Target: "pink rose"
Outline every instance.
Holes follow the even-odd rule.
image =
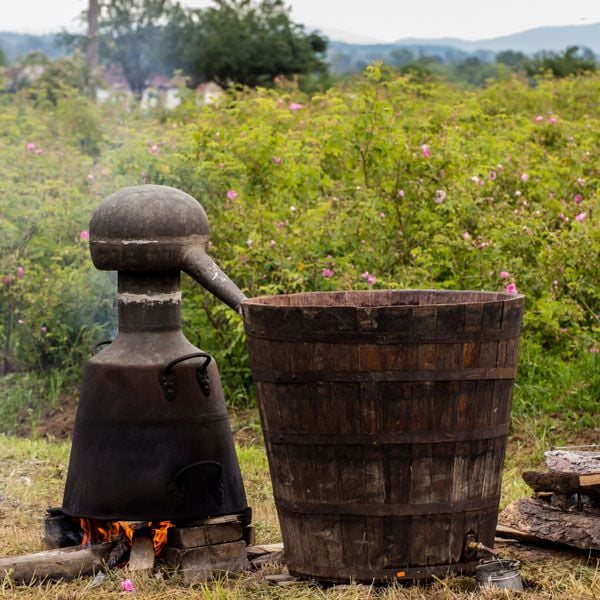
[[[238,196],[238,194],[235,190],[231,189],[229,190],[228,190],[226,195],[228,199],[232,201],[235,200]]]
[[[292,111],[297,111],[302,109],[303,107],[303,105],[299,103],[293,102],[289,104],[289,109]]]
[[[373,285],[376,281],[376,277],[368,272],[369,271],[366,271],[362,273],[361,278],[366,281],[368,285]]]
[[[510,273],[506,271],[501,271],[499,274],[500,278],[505,279],[506,279],[510,277]]]
[[[436,190],[434,198],[434,202],[438,204],[442,204],[446,198],[447,194],[444,190]]]
[[[322,276],[326,278],[329,278],[333,276],[333,271],[328,268],[323,268],[322,271]]]
[[[127,592],[136,592],[136,588],[134,584],[131,580],[132,579],[125,579],[120,583],[121,589],[122,591]]]
[[[81,232],[80,230],[79,236],[81,241],[85,241],[89,240],[89,232],[86,230],[82,230]]]
[[[516,284],[514,283],[510,283],[505,286],[505,291],[510,294],[514,294],[518,293]]]

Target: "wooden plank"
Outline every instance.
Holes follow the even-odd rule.
[[[462,304],[449,304],[447,305],[437,307],[437,313],[436,328],[438,333],[453,332],[462,332],[464,328],[465,324],[466,305]]]
[[[483,307],[482,324],[482,330],[495,330],[500,329],[504,303],[501,300],[496,302],[486,302]]]
[[[478,368],[480,349],[480,343],[465,343],[463,346],[463,359],[462,366],[464,369],[471,368]]]
[[[512,539],[524,542],[530,544],[538,544],[541,540],[533,535],[505,525],[498,523],[496,529],[496,533],[497,537],[504,539]]]
[[[421,444],[413,447],[412,452],[410,489],[410,504],[429,504],[432,491],[432,468],[433,464],[432,453],[432,444]]]
[[[536,492],[553,492],[562,494],[575,493],[600,493],[600,475],[581,475],[574,473],[555,471],[542,472],[534,471],[525,471],[522,475],[525,482]]]
[[[53,579],[74,579],[80,576],[92,574],[101,569],[113,546],[111,542],[99,544],[64,548],[23,555],[4,557],[0,558],[0,579],[7,577],[16,583],[28,583],[34,580]]]
[[[438,353],[439,346],[435,344],[419,344],[417,347],[417,369],[426,370],[435,369],[438,361],[437,353]]]
[[[313,450],[315,473],[319,474],[314,480],[314,484],[317,489],[316,501],[328,504],[339,503],[339,487],[337,463],[337,448],[335,445],[325,446],[323,445]]]
[[[579,484],[582,488],[586,488],[596,486],[600,486],[600,474],[585,474],[579,476]]]
[[[462,361],[462,353],[463,349],[461,343],[450,343],[438,346],[437,361],[436,368],[442,370],[460,369]]]
[[[134,535],[133,542],[130,553],[128,568],[131,571],[140,572],[150,574],[153,570],[155,559],[154,549],[152,539],[141,535]]]
[[[471,303],[466,305],[464,329],[467,332],[480,332],[483,317],[484,305],[483,303]]]
[[[411,517],[388,517],[385,522],[385,526],[383,536],[383,546],[385,554],[383,558],[383,564],[392,567],[399,567],[408,565],[410,558],[410,544],[406,541],[410,539],[410,533]]]
[[[356,417],[360,424],[360,433],[376,433],[382,430],[382,419],[381,400],[380,395],[381,391],[379,383],[361,383],[359,388],[360,400],[360,412]]]
[[[477,382],[476,397],[475,423],[478,428],[485,429],[490,427],[492,422],[494,406],[494,380],[481,380]]]

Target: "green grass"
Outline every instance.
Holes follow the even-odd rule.
[[[0,405],[0,433],[15,434],[26,432],[35,432],[42,419],[45,412],[58,407],[66,391],[74,386],[72,373],[57,369],[53,369],[47,372],[39,372],[33,371],[18,373],[12,373],[0,378],[0,391],[2,395],[2,401]]]
[[[257,573],[190,586],[177,575],[164,580],[138,575],[132,576],[138,591],[135,596],[152,600],[171,598],[252,600],[278,598],[293,600],[316,598],[347,600],[362,599],[387,600],[398,599],[417,600],[476,599],[487,600],[515,597],[536,600],[551,598],[570,600],[596,600],[600,595],[600,567],[597,561],[554,559],[550,557],[532,562],[524,561],[523,574],[528,590],[521,596],[504,594],[498,590],[482,592],[477,589],[473,578],[455,578],[409,588],[357,586],[325,587],[312,582],[304,582],[285,587],[273,586],[265,581],[265,575],[280,571],[282,567],[270,566]],[[39,550],[42,536],[42,518],[47,507],[60,506],[70,447],[69,443],[0,435],[0,555],[20,554]],[[238,446],[238,454],[249,502],[253,509],[258,543],[279,542],[280,537],[265,451],[261,443],[245,437],[244,445]],[[16,586],[7,579],[0,583],[0,597],[31,599],[78,600],[86,598],[110,599],[123,597],[119,584],[128,574],[122,570],[114,570],[100,588],[90,589],[91,577],[84,577],[71,582],[39,583]],[[530,495],[519,474],[526,467],[539,466],[547,442],[536,437],[535,426],[529,421],[517,420],[509,445],[504,473],[502,507],[515,498]],[[236,415],[234,421],[236,429],[242,424],[241,431],[254,430],[257,414],[247,410],[242,416]]]
[[[513,408],[514,415],[537,423],[539,436],[553,432],[557,435],[568,435],[578,431],[600,429],[600,353],[580,352],[568,360],[561,360],[531,343],[522,343],[519,360],[519,371],[515,386]],[[565,438],[554,443],[568,442]],[[566,429],[565,433],[561,433],[559,429]]]

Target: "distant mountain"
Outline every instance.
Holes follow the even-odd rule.
[[[494,38],[471,41],[454,38],[424,39],[416,38],[403,38],[397,41],[396,45],[404,46],[411,45],[433,45],[450,46],[468,52],[481,49],[496,52],[507,50],[520,51],[526,54],[531,54],[541,50],[560,51],[569,46],[588,47],[597,54],[600,54],[600,23],[593,24],[546,27],[536,28],[509,35]]]
[[[57,45],[58,34],[48,34],[38,35],[8,32],[0,32],[0,47],[6,55],[8,60],[12,61],[16,58],[27,54],[32,51],[38,51],[43,53],[53,59],[66,54],[65,49]]]
[[[415,58],[422,56],[433,57],[438,63],[457,64],[470,57],[474,57],[485,63],[494,62],[496,53],[505,50],[519,51],[530,55],[542,50],[553,51],[561,51],[570,46],[587,47],[600,56],[600,22],[595,24],[554,27],[541,27],[505,36],[490,39],[471,41],[458,38],[403,38],[392,44],[350,43],[339,41],[332,35],[330,40],[327,58],[333,73],[348,73],[362,70],[373,61],[380,60],[393,65],[399,66],[407,61],[408,52]]]
[[[484,63],[492,63],[495,59],[495,53],[488,50],[464,50],[448,45],[420,43],[404,44],[351,44],[330,40],[326,58],[332,72],[340,74],[361,71],[374,61],[382,61],[393,66],[401,66],[422,56],[433,58],[436,62],[446,64],[458,64],[473,56]]]

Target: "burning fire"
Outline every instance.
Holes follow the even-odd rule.
[[[93,543],[98,543],[112,541],[124,535],[131,546],[133,542],[133,538],[135,530],[128,521],[119,521],[105,522],[94,519],[80,518],[80,526],[83,532],[82,545]],[[159,555],[165,545],[166,545],[168,529],[174,526],[173,522],[168,521],[154,521],[146,523],[144,526],[150,529],[152,533],[152,539],[155,556]]]

